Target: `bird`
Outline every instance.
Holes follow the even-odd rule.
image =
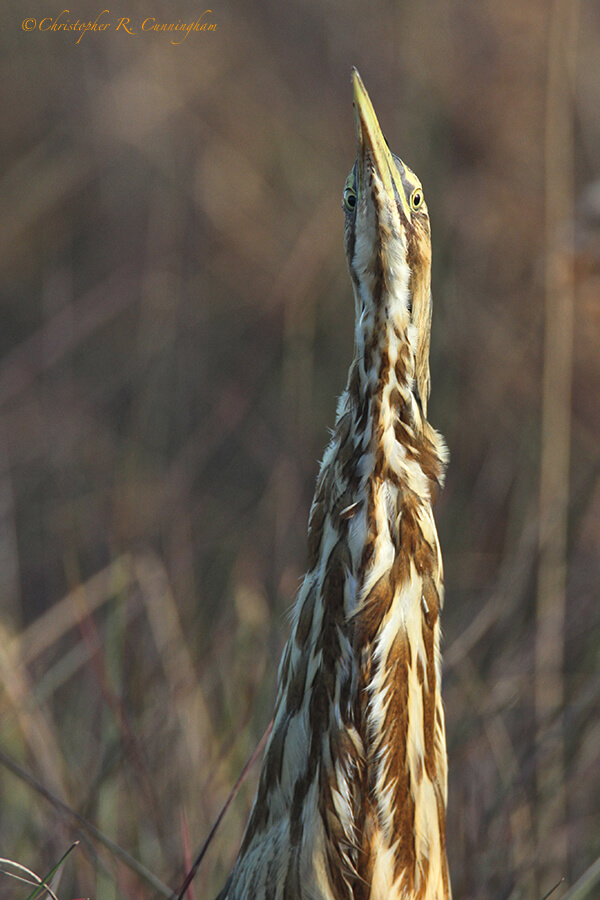
[[[443,484],[448,458],[445,442],[426,419],[430,380],[429,356],[432,308],[430,222],[421,181],[389,148],[360,75],[354,68],[352,78],[357,156],[343,189],[344,244],[355,303],[355,343],[347,384],[338,402],[335,426],[320,467],[308,525],[308,568],[293,608],[291,632],[281,659],[272,728],[263,759],[256,795],[234,867],[217,900],[451,900],[451,889],[446,849],[447,760],[444,713],[441,696],[440,616],[443,600],[443,564],[432,508]]]

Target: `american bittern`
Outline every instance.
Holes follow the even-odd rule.
[[[338,408],[335,430],[322,462],[310,515],[308,542],[309,566],[295,608],[292,631],[282,658],[273,726],[263,762],[257,794],[236,864],[219,900],[448,900],[451,894],[445,848],[447,769],[444,716],[440,693],[439,615],[443,596],[442,561],[431,507],[443,479],[446,456],[444,442],[427,421],[431,303],[430,277],[431,259],[430,226],[421,184],[412,171],[389,150],[357,70],[352,73],[358,158],[344,188],[345,247],[356,305],[355,355]]]

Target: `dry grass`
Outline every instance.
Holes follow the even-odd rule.
[[[564,874],[558,900],[600,857],[600,305],[600,58],[600,17],[594,4],[581,2],[573,41],[556,24],[562,7],[506,0],[332,6],[322,1],[283,9],[270,0],[251,11],[236,4],[212,10],[219,29],[173,47],[166,35],[87,35],[24,33],[22,7],[8,3],[0,71],[6,88],[0,125],[0,260],[3,325],[0,338],[0,767],[2,856],[39,873],[49,872],[76,838],[55,891],[61,900],[158,897],[177,887],[269,721],[280,649],[287,633],[287,612],[304,569],[307,514],[317,467],[351,355],[353,310],[342,247],[341,189],[354,157],[349,67],[358,65],[392,146],[418,172],[425,186],[435,234],[431,421],[445,434],[453,458],[437,515],[446,564],[445,687],[450,760],[449,849],[455,897],[537,900]],[[194,897],[209,898],[219,890],[235,854],[253,794],[255,769],[237,795],[193,882]],[[151,8],[133,0],[126,15],[186,20],[197,11],[160,0]],[[1,895],[27,898],[29,889],[0,875]],[[567,331],[557,318],[558,284],[567,285]],[[558,508],[540,482],[543,465],[547,484],[558,478]],[[94,19],[99,10],[83,0],[73,14]],[[540,696],[543,671],[552,673],[554,694]],[[589,880],[570,899],[596,896]],[[562,537],[546,554],[553,523]],[[551,281],[559,259],[568,281]]]

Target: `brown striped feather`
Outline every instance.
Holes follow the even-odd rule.
[[[354,210],[346,214],[345,243],[356,306],[356,353],[340,403],[334,432],[320,469],[308,527],[308,572],[297,601],[292,631],[282,661],[273,727],[264,757],[256,797],[234,870],[218,900],[451,900],[445,833],[446,762],[439,676],[440,614],[443,596],[442,569],[431,506],[443,482],[446,454],[442,440],[428,423],[431,247],[427,208],[409,215],[408,198],[419,181],[398,159],[396,175],[381,174],[364,120],[366,107],[361,99],[357,127],[359,156],[353,184],[365,179]],[[392,198],[384,188],[391,176],[396,187]],[[405,203],[398,199],[398,191],[406,191]]]

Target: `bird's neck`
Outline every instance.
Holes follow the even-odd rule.
[[[382,378],[412,394],[426,419],[429,391],[429,354],[431,315],[431,275],[430,260],[411,270],[408,262],[409,251],[403,238],[399,237],[383,246],[379,244],[378,252],[364,252],[364,241],[358,241],[350,263],[355,305],[355,360],[360,378],[358,389],[363,395],[371,395]]]
[[[347,387],[338,404],[336,433],[348,432],[355,456],[362,454],[362,484],[368,475],[389,481],[405,490],[410,490],[422,500],[434,502],[443,479],[447,454],[443,440],[430,425],[426,418],[429,385],[428,334],[421,335],[411,316],[412,300],[409,289],[410,278],[400,268],[395,277],[386,276],[394,290],[377,296],[369,283],[360,282],[354,286],[357,311],[355,334],[355,356],[350,368]],[[343,439],[336,448],[335,437],[329,449],[330,458],[342,449]]]
[[[339,401],[335,430],[323,460],[310,516],[308,570],[295,607],[293,628],[282,659],[273,727],[262,768],[257,795],[234,876],[241,880],[259,864],[267,885],[272,871],[283,881],[282,896],[331,900],[450,900],[445,848],[446,765],[443,710],[441,706],[438,615],[442,600],[442,565],[431,507],[433,487],[441,482],[444,462],[443,444],[426,420],[414,388],[415,359],[407,321],[382,316],[378,330],[363,317],[347,387]],[[266,889],[255,897],[271,896]]]
[[[322,783],[320,801],[328,816],[341,822],[342,841],[329,861],[335,866],[336,851],[346,866],[353,866],[360,875],[352,896],[372,899],[421,897],[426,900],[450,897],[445,848],[446,754],[440,689],[439,616],[443,593],[442,565],[431,502],[443,480],[445,445],[426,420],[415,387],[415,360],[409,318],[382,318],[377,329],[363,314],[357,329],[357,352],[339,405],[335,431],[322,463],[309,526],[309,571],[299,599],[286,676],[293,696],[296,674],[311,689],[305,698],[313,731],[306,767],[319,772]],[[372,887],[363,891],[361,879]]]

